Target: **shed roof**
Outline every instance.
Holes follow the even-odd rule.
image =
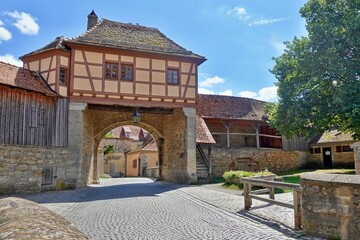
[[[196,143],[215,143],[215,141],[206,124],[202,117],[198,116],[196,116]]]
[[[60,97],[60,95],[53,91],[39,73],[32,71],[3,62],[0,62],[0,84],[2,84],[27,90],[28,90],[44,94],[49,96]]]
[[[264,121],[268,120],[264,108],[265,102],[258,100],[248,98],[227,96],[213,95],[209,95],[199,94],[197,101],[197,114],[204,118],[234,119],[243,120]]]
[[[332,143],[343,142],[354,141],[354,140],[351,133],[346,133],[333,129],[334,130],[326,131],[324,132],[315,136],[310,142],[310,144],[317,144]]]

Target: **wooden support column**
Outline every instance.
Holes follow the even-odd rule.
[[[244,183],[244,193],[243,191],[244,197],[244,206],[245,210],[249,210],[250,209],[252,204],[252,200],[250,196],[249,195],[251,191],[251,183]]]
[[[251,126],[255,129],[256,133],[256,140],[257,148],[260,148],[260,137],[259,133],[260,123],[251,123]]]
[[[232,123],[231,123],[227,121],[226,122],[222,122],[223,126],[226,128],[227,142],[227,148],[230,148],[230,128],[232,127]]]

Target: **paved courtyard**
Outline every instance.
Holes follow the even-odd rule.
[[[66,218],[82,231],[89,235],[91,239],[224,239],[316,239],[304,236],[301,231],[296,232],[292,229],[293,223],[293,210],[254,201],[252,211],[243,211],[243,198],[236,192],[222,190],[215,185],[193,186],[174,184],[162,182],[157,182],[144,178],[123,178],[121,179],[108,179],[102,180],[100,185],[95,185],[88,188],[71,191],[51,192],[26,196],[29,199],[35,201]],[[284,201],[290,201],[289,194],[281,195]]]

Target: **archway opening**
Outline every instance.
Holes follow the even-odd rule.
[[[140,126],[131,125],[126,124],[113,128],[105,133],[100,140],[95,149],[97,149],[97,160],[93,163],[97,165],[92,169],[97,171],[97,176],[101,178],[106,177],[116,178],[123,177],[146,177],[159,179],[161,175],[160,170],[160,151],[157,143],[159,140],[148,131]]]

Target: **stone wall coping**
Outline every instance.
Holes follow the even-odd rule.
[[[338,174],[314,174],[308,173],[306,174],[301,174],[301,185],[306,182],[316,182],[327,185],[334,186],[347,186],[360,188],[360,176],[358,175]]]

